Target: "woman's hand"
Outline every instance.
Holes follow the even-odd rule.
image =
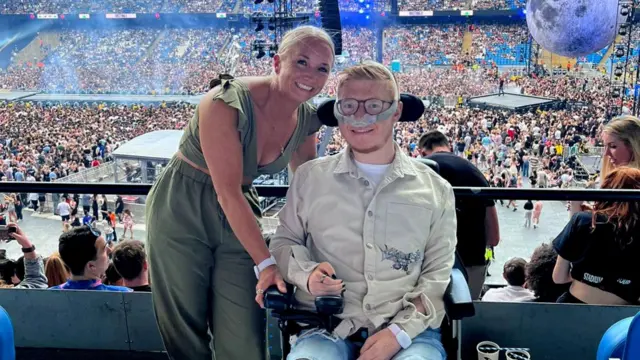
[[[287,292],[285,283],[278,269],[275,265],[271,265],[264,269],[260,274],[258,282],[256,286],[256,294],[255,301],[259,304],[261,308],[264,308],[264,293],[270,286],[276,285],[279,291],[283,293]]]

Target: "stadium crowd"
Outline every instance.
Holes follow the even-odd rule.
[[[48,92],[87,93],[184,94],[199,93],[206,90],[202,80],[223,72],[245,75],[262,73],[270,67],[270,58],[268,54],[257,60],[252,49],[254,40],[269,40],[265,32],[256,32],[246,28],[219,28],[215,29],[171,29],[159,30],[143,29],[90,31],[86,30],[71,30],[38,34],[39,46],[31,46],[19,51],[15,49],[9,68],[0,71],[0,87],[5,89],[28,90],[40,90]],[[388,65],[393,60],[399,61],[405,68],[454,64],[467,58],[461,53],[465,27],[454,25],[425,25],[409,27],[392,27],[385,30],[383,42],[384,53],[383,62]],[[479,65],[490,65],[495,59],[500,64],[525,65],[524,59],[514,59],[510,54],[525,41],[522,26],[506,27],[486,25],[475,29],[470,54]],[[365,28],[345,27],[343,31],[344,55],[337,58],[336,65],[338,69],[369,59],[375,59],[375,36],[372,30]]]
[[[60,14],[97,13],[213,13],[219,12],[234,13],[252,13],[256,11],[267,12],[273,12],[269,9],[272,5],[255,4],[253,0],[216,0],[212,1],[200,0],[169,0],[160,2],[149,0],[50,0],[19,0],[15,1],[0,1],[0,14],[28,14],[37,13]],[[294,12],[312,13],[317,7],[316,3],[310,0],[294,1]],[[341,11],[357,11],[362,8],[367,10],[367,3],[346,0],[340,0],[339,3]],[[448,6],[447,2],[435,0],[433,6]],[[380,3],[369,1],[371,10]]]

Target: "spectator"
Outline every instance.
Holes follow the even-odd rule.
[[[509,286],[488,290],[482,298],[482,301],[491,302],[514,302],[531,301],[535,299],[534,294],[529,290],[525,288],[525,269],[527,265],[526,259],[518,258],[512,258],[505,263],[503,269],[503,276]]]
[[[48,280],[48,287],[52,287],[60,285],[65,283],[70,278],[68,269],[60,257],[58,252],[55,252],[48,257],[45,263],[45,274]]]
[[[147,259],[144,245],[141,241],[133,240],[124,241],[117,245],[113,250],[113,263],[117,271],[122,277],[124,281],[124,285],[136,291],[150,292],[151,288],[149,284],[148,267]]]
[[[63,284],[51,288],[49,289],[68,290],[88,290],[111,291],[129,292],[133,290],[120,286],[104,285],[101,280],[109,265],[107,245],[103,236],[98,232],[89,226],[84,225],[61,235],[59,242],[59,253],[61,258],[69,268],[71,275],[69,280]]]
[[[542,244],[533,251],[530,261],[527,264],[525,270],[526,284],[526,288],[532,291],[535,296],[534,302],[542,302],[555,303],[560,296],[568,290],[570,284],[561,285],[555,284],[552,277],[553,271],[557,258],[557,254],[554,249],[550,244]]]
[[[582,211],[573,215],[569,223],[552,243],[558,254],[558,258],[553,273],[553,280],[558,284],[572,283],[570,289],[557,300],[563,303],[581,303],[607,305],[622,305],[637,304],[640,297],[640,274],[636,268],[636,260],[640,255],[640,244],[635,238],[639,230],[640,202],[599,201],[595,203],[593,211]],[[640,190],[640,169],[621,166],[616,168],[605,177],[601,188],[608,189],[621,189]]]
[[[10,223],[6,225],[16,229],[16,231],[8,235],[17,241],[15,242],[21,246],[24,255],[14,264],[13,268],[15,272],[15,276],[9,276],[7,280],[11,279],[11,284],[14,288],[31,289],[43,289],[47,288],[47,279],[44,272],[44,265],[43,260],[35,251],[35,245],[33,245],[21,228],[16,224]],[[6,278],[5,274],[2,276]]]
[[[457,229],[457,251],[467,271],[470,290],[473,299],[479,299],[481,294],[486,277],[488,267],[485,259],[486,247],[494,247],[499,244],[500,236],[497,212],[493,200],[456,199]],[[451,146],[446,136],[439,131],[433,130],[423,135],[418,142],[423,156],[438,163],[440,170],[440,175],[454,187],[486,187],[490,186],[483,174],[469,161],[451,153]]]

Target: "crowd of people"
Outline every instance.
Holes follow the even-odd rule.
[[[79,1],[67,0],[55,0],[51,1],[39,0],[20,0],[0,3],[0,14],[20,14],[43,13],[71,14],[80,13],[121,13],[125,12],[142,13],[204,13],[227,12],[227,13],[265,11],[263,6],[254,4],[254,0],[217,0],[213,1],[195,0],[169,0],[160,2],[147,0],[110,0],[106,1],[86,0]],[[401,0],[398,3],[399,10],[404,11],[478,9],[505,10],[525,7],[525,1],[521,0],[431,0],[427,1]],[[339,2],[341,11],[356,11],[367,8],[365,2],[341,0]],[[312,1],[308,0],[294,1],[295,12],[313,12],[318,6]],[[372,9],[380,6],[378,1],[367,1]],[[389,8],[387,3],[382,10]]]
[[[6,70],[0,70],[0,88],[4,89],[75,93],[191,94],[206,92],[206,78],[213,78],[220,73],[230,73],[237,76],[252,75],[268,71],[271,63],[269,46],[264,47],[264,56],[259,60],[253,44],[257,40],[263,40],[268,44],[270,40],[267,32],[255,32],[249,28],[212,28],[206,29],[190,29],[68,30],[38,34],[39,48],[35,53],[32,48],[14,49],[12,63]],[[527,43],[526,27],[520,26],[483,25],[472,27],[473,40],[465,54],[462,43],[467,27],[456,25],[420,25],[416,26],[396,26],[385,29],[383,37],[383,63],[389,65],[396,60],[406,72],[415,67],[454,65],[462,62],[481,66],[502,65],[523,65],[527,62],[521,50]],[[337,69],[377,57],[375,32],[367,28],[345,27],[342,32],[344,53],[336,59]]]

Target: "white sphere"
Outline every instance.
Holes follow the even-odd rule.
[[[526,16],[527,24],[533,38],[544,48],[556,54],[568,57],[578,57],[587,55],[601,50],[614,41],[620,25],[627,18],[619,15],[618,0],[528,0],[526,8]]]

